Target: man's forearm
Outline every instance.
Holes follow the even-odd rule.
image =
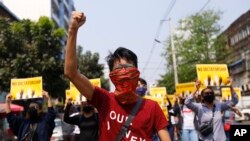
[[[48,107],[52,107],[52,105],[51,98],[49,98],[47,99]]]
[[[171,141],[169,133],[167,129],[163,129],[159,131],[158,130],[158,135],[160,139],[160,141]]]
[[[67,77],[69,77],[73,75],[77,70],[76,57],[76,48],[77,32],[79,30],[70,28],[68,33],[68,37],[67,41],[65,57],[65,65],[64,72]]]
[[[6,101],[6,110],[5,108],[6,114],[7,114],[11,112],[10,108],[10,104],[11,102],[10,101]]]

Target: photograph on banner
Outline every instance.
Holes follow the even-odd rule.
[[[155,97],[161,97],[162,98],[167,96],[167,92],[165,87],[150,87],[150,96]]]
[[[201,87],[203,88],[207,86],[225,86],[228,80],[229,74],[228,69],[226,64],[197,64],[196,67],[198,79],[199,80],[201,81]]]
[[[13,101],[14,100],[28,99],[37,98],[41,98],[42,96],[42,89],[43,91],[42,84],[42,77],[33,77],[31,78],[23,78],[11,79],[10,93],[11,93]]]
[[[176,94],[179,96],[185,97],[189,95],[190,94],[195,91],[195,82],[190,82],[186,83],[180,83],[176,85]]]
[[[229,100],[231,100],[231,92],[230,88],[222,88],[221,91],[222,95],[222,99]],[[239,87],[235,87],[234,90],[235,91],[237,95],[239,100],[241,99],[241,89]]]

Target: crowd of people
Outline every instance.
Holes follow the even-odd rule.
[[[77,68],[76,53],[76,46],[77,32],[86,20],[85,13],[73,11],[72,18],[68,33],[68,38],[66,47],[64,71],[65,75],[76,87],[86,99],[81,104],[78,109],[72,102],[72,99],[68,98],[65,103],[64,112],[62,116],[64,139],[66,141],[83,141],[87,140],[92,141],[121,141],[139,140],[144,141],[175,141],[179,140],[186,141],[224,141],[229,140],[228,131],[225,132],[225,123],[229,122],[227,115],[228,109],[240,115],[240,112],[234,107],[238,102],[238,98],[232,86],[232,79],[228,80],[232,95],[231,100],[215,102],[215,95],[214,90],[210,87],[200,90],[201,82],[196,80],[196,89],[192,94],[185,96],[181,96],[176,99],[175,103],[171,103],[169,99],[167,105],[168,117],[166,117],[158,103],[152,100],[142,98],[149,94],[147,90],[147,83],[144,79],[140,78],[140,73],[138,69],[138,62],[136,54],[127,48],[121,47],[117,48],[114,52],[109,54],[106,59],[110,70],[109,76],[115,87],[114,92],[109,92],[101,88],[92,85],[87,77],[79,72]],[[43,90],[43,96],[46,101],[48,109],[45,114],[40,102],[31,102],[28,107],[26,117],[20,117],[13,114],[10,109],[11,98],[11,94],[6,95],[6,110],[8,123],[19,141],[49,141],[55,127],[56,112],[51,103],[51,98],[47,92]],[[80,134],[72,136],[72,134],[77,127]]]

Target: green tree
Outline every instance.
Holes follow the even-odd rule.
[[[221,12],[218,11],[216,12],[212,10],[208,10],[201,13],[197,13],[188,17],[184,19],[180,20],[178,28],[173,37],[176,50],[178,77],[180,83],[193,81],[197,78],[196,71],[196,64],[200,64],[217,63],[227,56],[228,52],[222,49],[225,47],[225,40],[226,38],[222,35],[218,36],[221,32],[221,28],[218,22],[220,19]],[[163,75],[161,80],[159,80],[159,85],[165,85],[170,93],[174,92],[175,87],[174,82],[169,82],[173,80],[173,70],[171,48],[169,40],[168,39],[166,50],[164,54],[166,57],[168,70],[165,75]]]
[[[93,54],[89,51],[85,51],[87,52],[83,53],[83,48],[80,46],[78,46],[77,49],[77,57],[78,67],[79,71],[83,73],[87,78],[92,79],[97,78],[101,78],[101,86],[107,90],[111,89],[108,81],[109,80],[104,78],[103,69],[104,71],[104,65],[102,64],[98,64],[99,58],[99,54],[97,53],[93,53]]]
[[[56,28],[53,22],[49,18],[45,17],[41,17],[38,22],[33,22],[29,20],[23,20],[18,22],[14,22],[10,23],[7,19],[0,19],[0,76],[1,82],[4,87],[6,91],[9,91],[10,81],[13,78],[22,78],[39,76],[43,76],[44,89],[46,90],[54,97],[61,95],[65,93],[65,81],[63,78],[63,69],[62,50],[64,46],[62,42],[66,35],[64,29]]]

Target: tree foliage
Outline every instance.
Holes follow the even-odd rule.
[[[53,97],[64,97],[65,93],[65,90],[68,86],[68,80],[65,79],[63,69],[64,62],[63,58],[64,42],[66,35],[64,29],[55,27],[54,23],[47,17],[41,17],[37,22],[33,22],[29,20],[24,20],[16,22],[11,22],[6,19],[0,18],[0,83],[3,87],[5,91],[9,91],[10,87],[10,80],[13,78],[24,78],[31,77],[42,76],[43,80],[43,88],[49,92]],[[98,64],[99,56],[97,53],[91,54],[93,53],[89,52],[81,56],[81,50],[78,54],[78,60],[81,65],[79,66],[80,70],[84,72],[88,77],[93,78],[99,77],[103,76],[103,66]],[[109,87],[105,85],[107,88]]]
[[[45,17],[41,17],[38,22],[33,22],[29,20],[24,20],[17,22],[10,22],[6,19],[0,19],[0,56],[1,60],[0,65],[0,74],[1,82],[5,89],[5,90],[9,91],[10,81],[13,78],[23,78],[39,76],[43,77],[44,88],[53,96],[57,96],[60,94],[64,93],[65,83],[62,76],[63,72],[63,68],[62,53],[63,46],[62,41],[66,34],[64,30],[60,28],[56,28],[53,22],[49,18]]]
[[[176,51],[177,65],[179,83],[186,82],[194,81],[196,78],[196,64],[200,64],[217,63],[222,61],[228,53],[228,52],[222,49],[225,47],[225,40],[226,38],[222,35],[218,36],[221,32],[221,28],[218,22],[220,19],[221,12],[217,12],[210,10],[208,10],[201,13],[197,13],[188,17],[184,19],[180,20],[179,25],[173,37],[174,39],[174,43]],[[168,40],[166,50],[164,54],[166,56],[167,64],[167,68],[169,68],[165,75],[163,75],[161,80],[159,81],[159,85],[165,85],[170,93],[173,93],[175,88],[174,84],[173,80],[174,75],[173,74],[172,55],[171,51],[170,40]]]

